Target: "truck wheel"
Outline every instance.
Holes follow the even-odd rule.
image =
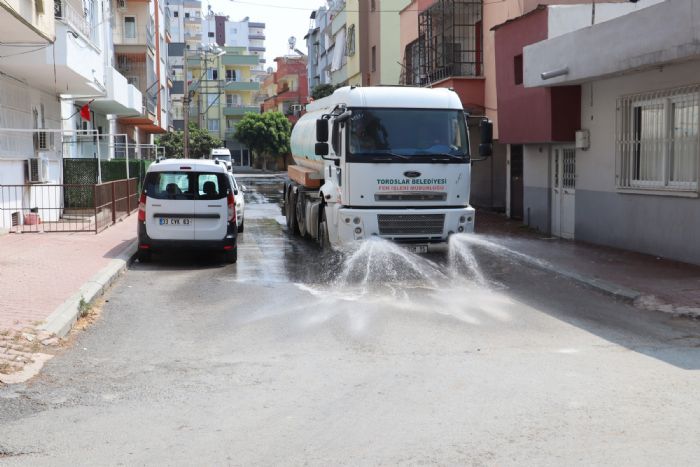
[[[238,228],[238,233],[243,233],[244,231],[244,219],[242,219],[241,224]]]
[[[285,212],[286,222],[289,232],[293,234],[298,234],[299,232],[297,223],[296,218],[296,197],[293,192],[291,188],[290,188],[287,193],[285,201]]]
[[[328,228],[327,222],[325,216],[324,208],[323,205],[320,209],[321,212],[318,233],[318,241],[320,246],[323,251],[329,251],[331,248],[329,237]]]
[[[308,230],[306,227],[306,223],[304,205],[304,197],[297,194],[296,199],[295,209],[296,215],[296,221],[298,232],[302,237],[306,237]]]

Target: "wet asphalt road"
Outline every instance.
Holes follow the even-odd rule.
[[[28,384],[0,388],[0,465],[425,465],[696,465],[700,454],[700,324],[642,311],[490,251],[476,249],[477,270],[466,267],[470,256],[416,258],[379,241],[342,254],[319,257],[315,244],[287,236],[278,205],[281,179],[247,179],[246,231],[240,239],[239,263],[226,266],[215,256],[156,257],[154,264],[137,264],[112,288],[97,324],[77,335],[72,345],[47,364],[41,375]]]

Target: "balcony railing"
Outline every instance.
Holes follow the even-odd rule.
[[[55,18],[64,22],[74,28],[92,41],[92,42],[96,42],[97,36],[97,28],[91,27],[91,18],[88,17],[88,10],[81,11],[77,10],[64,0],[54,0],[54,8]]]
[[[148,42],[147,34],[146,31],[135,31],[129,32],[121,30],[114,30],[113,33],[113,40],[115,45],[146,45]]]

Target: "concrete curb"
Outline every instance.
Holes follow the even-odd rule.
[[[109,264],[100,271],[87,282],[82,285],[78,291],[56,309],[38,328],[61,337],[65,337],[71,329],[80,314],[80,306],[81,300],[88,304],[92,303],[107,290],[112,283],[125,271],[137,251],[138,241],[134,239],[119,257],[111,260]]]

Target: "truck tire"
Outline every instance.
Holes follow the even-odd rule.
[[[237,231],[239,233],[243,233],[244,231],[244,219],[241,220],[241,224],[242,225],[238,226]]]
[[[295,207],[297,230],[301,237],[306,237],[308,232],[306,224],[305,207],[305,198],[298,193],[297,192],[296,199]]]
[[[325,208],[326,207],[322,206],[318,209],[320,210],[319,219],[318,238],[318,242],[320,246],[323,251],[330,251],[331,247],[328,230],[328,226],[325,214]]]
[[[299,231],[296,219],[296,196],[293,192],[293,189],[290,187],[286,194],[285,203],[285,215],[287,227],[289,232],[293,234],[298,234]]]

